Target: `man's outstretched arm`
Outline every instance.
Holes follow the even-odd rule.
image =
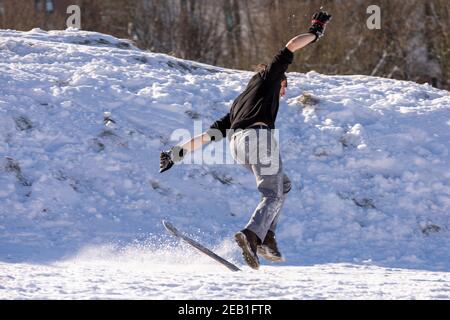
[[[194,151],[194,150],[198,149],[204,145],[209,143],[211,140],[210,135],[206,132],[205,132],[187,141],[182,144],[174,146],[170,150],[161,152],[160,157],[160,173],[166,171],[172,167],[176,162],[180,162],[187,154]]]
[[[171,168],[174,164],[181,161],[186,154],[190,153],[206,144],[210,143],[212,141],[218,141],[226,136],[226,130],[230,129],[231,125],[230,118],[230,114],[228,113],[218,120],[213,123],[209,129],[205,132],[181,144],[174,146],[170,150],[161,152],[160,157],[160,173],[164,172]]]
[[[323,36],[326,25],[332,17],[326,12],[321,11],[314,14],[312,18],[311,25],[309,29],[308,33],[299,35],[295,37],[288,42],[286,46],[292,53],[306,46],[311,43],[316,41]]]
[[[315,41],[316,40],[316,36],[312,34],[308,33],[304,34],[302,34],[297,36],[293,38],[287,43],[286,47],[292,52],[294,52],[302,48]]]
[[[289,65],[293,62],[293,53],[298,50],[318,40],[324,34],[325,26],[332,17],[328,13],[320,11],[314,14],[309,28],[308,33],[301,34],[291,39],[286,45],[273,59],[266,69],[264,75],[264,79],[269,82],[278,83],[282,79],[284,74],[287,70]]]
[[[182,144],[180,147],[185,150],[186,154],[192,152],[197,149],[198,149],[204,145],[209,143],[211,141],[210,137],[207,132],[205,132],[197,136]]]

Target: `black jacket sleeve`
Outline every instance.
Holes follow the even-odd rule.
[[[276,82],[281,81],[283,74],[287,71],[288,67],[293,61],[294,54],[286,47],[284,49],[280,50],[280,52],[274,57],[272,61],[268,66],[265,72],[265,80],[272,82]]]
[[[218,141],[225,137],[226,135],[226,130],[231,128],[230,114],[228,112],[226,115],[213,123],[207,131],[207,133],[210,137],[212,141]]]

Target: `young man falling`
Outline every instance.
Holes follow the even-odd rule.
[[[160,172],[164,172],[172,167],[175,162],[179,162],[188,153],[212,141],[217,141],[226,136],[228,130],[232,130],[228,136],[230,140],[230,150],[235,160],[253,173],[255,177],[257,187],[261,195],[261,199],[245,228],[235,235],[235,239],[242,251],[244,259],[248,265],[254,269],[258,269],[260,264],[258,254],[271,261],[282,261],[283,257],[278,249],[275,237],[275,231],[284,200],[291,187],[291,182],[283,171],[278,145],[273,133],[279,106],[279,98],[285,95],[287,86],[286,70],[293,60],[293,53],[298,50],[316,41],[323,35],[325,27],[332,17],[326,12],[316,12],[313,17],[308,33],[299,35],[290,40],[287,44],[273,59],[271,63],[253,76],[245,89],[234,101],[229,112],[225,116],[218,120],[204,133],[179,146],[175,146],[168,151],[161,153],[160,162]]]

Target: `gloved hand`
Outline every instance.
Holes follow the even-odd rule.
[[[160,155],[160,170],[159,172],[161,173],[170,169],[174,164],[175,163],[182,161],[183,157],[187,154],[187,150],[182,148],[178,146],[173,146],[170,150],[166,151],[162,151]]]
[[[315,35],[316,36],[316,40],[314,42],[318,40],[319,38],[323,36],[326,26],[326,24],[330,21],[332,16],[330,15],[325,11],[321,11],[314,13],[314,14],[312,18],[311,25],[308,32]]]

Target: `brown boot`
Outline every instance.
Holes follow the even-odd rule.
[[[277,246],[277,245],[274,232],[273,232],[269,230],[262,244],[257,246],[257,253],[267,260],[275,262],[280,262],[284,261],[284,259],[281,254]]]
[[[258,270],[260,265],[257,253],[257,247],[261,242],[257,235],[253,232],[247,229],[245,229],[235,234],[235,240],[240,248],[241,248],[244,259],[249,266],[254,269]]]

